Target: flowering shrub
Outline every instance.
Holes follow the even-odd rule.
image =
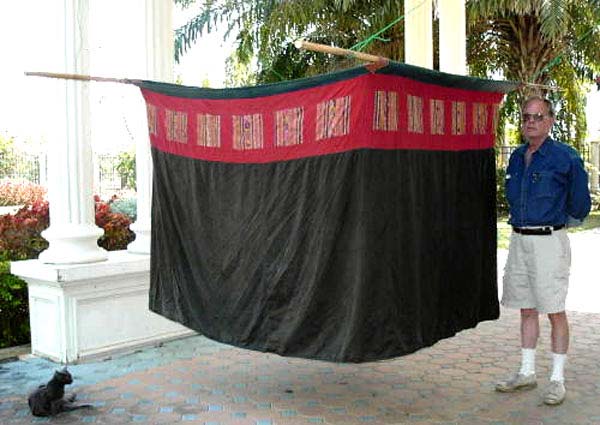
[[[46,193],[46,189],[39,185],[29,182],[16,182],[4,179],[5,180],[0,180],[0,206],[27,205],[42,201],[45,197]]]
[[[9,214],[0,216],[0,348],[27,343],[30,337],[29,330],[28,291],[26,282],[9,272],[9,261],[20,260],[35,258],[48,246],[48,242],[39,235],[48,225],[48,201],[39,201],[22,208],[13,215]]]
[[[47,248],[48,242],[41,237],[41,232],[49,226],[49,206],[47,201],[39,201],[22,208],[13,215],[9,214],[0,216],[0,260],[7,260],[12,261],[36,258],[40,252]],[[111,212],[111,203],[114,198],[108,202],[104,202],[95,196],[95,219],[96,225],[104,229],[104,235],[99,239],[98,244],[109,251],[126,249],[127,245],[134,239],[134,234],[128,229],[131,222],[130,218],[124,214]]]
[[[128,228],[132,221],[127,215],[111,211],[111,205],[117,198],[113,196],[108,202],[103,202],[97,195],[94,197],[95,203],[95,217],[96,225],[104,229],[104,235],[99,239],[98,244],[109,251],[126,249],[128,244],[133,241],[135,234]]]
[[[48,242],[41,237],[40,233],[49,226],[49,209],[47,201],[37,201],[18,210],[14,215],[8,214],[0,216],[0,260],[7,260],[12,261],[29,259],[37,257],[41,251],[47,248]]]

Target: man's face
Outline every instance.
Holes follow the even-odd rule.
[[[522,134],[529,142],[541,142],[548,136],[554,122],[554,118],[548,115],[548,111],[546,105],[543,101],[533,100],[526,104],[522,112]]]

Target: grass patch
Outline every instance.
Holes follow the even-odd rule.
[[[510,235],[511,233],[511,226],[507,224],[507,216],[501,216],[497,223],[497,247],[500,249],[508,249]],[[597,210],[590,213],[581,226],[568,229],[568,232],[571,233],[598,228],[600,227],[600,211]]]

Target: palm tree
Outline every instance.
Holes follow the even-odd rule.
[[[295,49],[291,43],[298,38],[308,38],[313,42],[343,46],[352,46],[385,26],[402,14],[404,0],[382,0],[375,2],[359,0],[203,0],[197,15],[175,33],[175,50],[176,60],[201,35],[218,27],[225,30],[226,37],[236,33],[237,47],[234,55],[237,62],[248,63],[256,57],[258,69],[257,81],[263,83],[295,78],[321,73],[357,64],[353,59],[334,57]],[[369,46],[369,52],[397,60],[403,60],[403,25],[395,25],[384,34],[387,40],[375,39]],[[189,5],[190,0],[174,0],[184,6]]]
[[[468,47],[467,60],[471,75],[490,78],[500,76],[506,79],[536,84],[560,87],[561,91],[547,91],[538,87],[526,86],[509,96],[502,112],[509,122],[518,123],[519,101],[533,90],[544,92],[557,103],[558,117],[555,135],[581,149],[586,129],[584,86],[600,71],[600,0],[467,0],[468,26]],[[369,52],[399,61],[403,60],[403,0],[203,0],[197,16],[176,31],[176,59],[204,32],[210,32],[217,27],[224,28],[226,36],[237,32],[237,49],[234,55],[234,61],[247,64],[255,56],[258,67],[256,82],[263,83],[312,75],[355,64],[353,60],[297,50],[290,43],[297,38],[303,37],[319,43],[348,47],[366,39],[392,22],[399,21],[368,45]],[[185,6],[192,0],[174,0]]]
[[[558,107],[557,125],[554,130],[555,136],[572,144],[581,150],[586,131],[585,100],[585,87],[600,69],[600,0],[534,0],[530,1],[512,0],[470,0],[468,4],[468,61],[472,75],[488,77],[501,72],[504,78],[516,81],[558,87],[560,91],[548,90],[538,86],[524,86],[507,98],[502,112],[513,122],[518,122],[519,106],[524,97],[531,94],[543,94],[554,100]]]

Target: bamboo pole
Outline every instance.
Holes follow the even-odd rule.
[[[382,57],[346,49],[309,42],[302,40],[298,40],[294,42],[295,47],[313,51],[343,56],[349,56],[361,60],[367,61],[381,66],[387,63],[389,59]],[[78,74],[57,73],[45,72],[25,72],[25,76],[33,76],[50,78],[82,81],[109,82],[124,84],[135,84],[142,80],[136,79],[124,79],[105,77],[100,77]],[[530,83],[522,83],[519,85],[553,91],[562,91],[565,89],[546,85]]]
[[[351,57],[368,62],[379,63],[382,61],[389,61],[389,59],[361,52],[354,51],[337,47],[331,46],[310,42],[303,40],[296,40],[294,44],[296,48],[331,54],[341,56]]]
[[[378,64],[382,64],[389,61],[389,59],[382,57],[332,46],[325,45],[317,43],[310,42],[303,40],[296,40],[294,44],[296,48],[309,50],[317,52],[349,57],[353,57],[357,59]],[[532,83],[526,83],[524,82],[519,85],[553,91],[563,91],[564,89],[552,86]]]
[[[547,85],[532,83],[528,83],[525,82],[521,83],[521,86],[535,88],[552,91],[563,91],[566,90],[558,87],[556,87]]]
[[[33,76],[51,78],[84,81],[109,82],[119,83],[124,84],[135,84],[138,80],[127,79],[123,79],[104,77],[98,77],[86,75],[78,74],[57,73],[45,72],[25,72],[25,76]]]

